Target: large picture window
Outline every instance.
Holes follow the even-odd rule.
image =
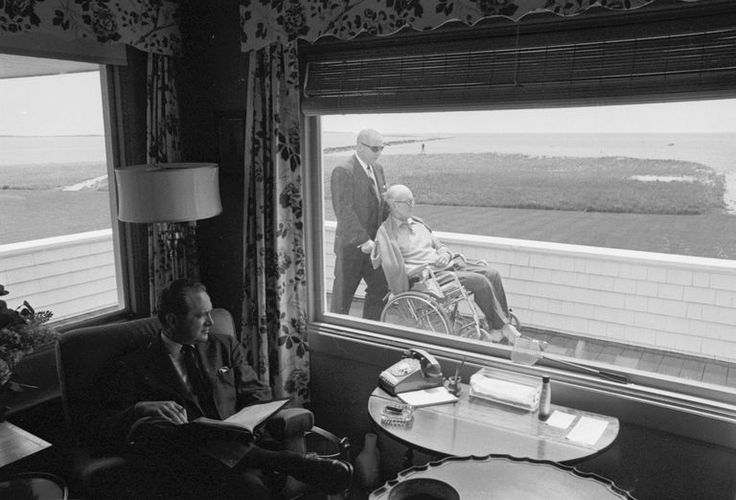
[[[594,16],[557,23],[526,24],[406,37],[399,44],[364,40],[305,48],[303,110],[307,116],[308,168],[319,169],[318,184],[311,187],[320,242],[317,319],[401,338],[509,358],[518,355],[510,340],[496,335],[494,325],[481,324],[481,331],[453,327],[456,316],[466,319],[474,314],[472,307],[426,313],[420,302],[436,302],[434,297],[407,302],[406,312],[383,313],[378,320],[365,320],[363,306],[368,292],[363,279],[348,310],[335,310],[333,301],[337,261],[334,242],[340,236],[333,175],[358,151],[375,153],[387,188],[398,183],[411,189],[412,213],[426,223],[433,235],[453,251],[485,262],[499,272],[511,310],[525,340],[534,340],[552,366],[588,374],[602,371],[623,375],[639,383],[734,403],[736,368],[736,279],[736,175],[732,161],[735,141],[736,79],[733,51],[729,47],[736,20],[733,14],[692,11],[677,16],[606,18],[604,24]],[[358,132],[371,128],[381,133],[380,144]],[[582,371],[565,362],[583,363]]]
[[[108,183],[109,164],[106,146],[100,66],[95,64],[7,55],[2,55],[3,73],[0,82],[0,209],[0,281],[10,293],[4,298],[12,309],[27,301],[37,309],[52,311],[54,321],[119,310],[124,306],[119,266],[114,249],[110,194]]]
[[[355,154],[357,133],[366,127],[382,132],[384,148],[379,159],[388,186],[401,183],[411,189],[415,203],[413,210],[453,250],[487,262],[502,274],[510,307],[520,319],[524,336],[547,342],[547,351],[613,368],[644,371],[687,379],[691,382],[730,385],[736,365],[736,346],[726,342],[735,289],[726,283],[736,263],[736,176],[731,159],[736,153],[736,127],[730,118],[736,110],[736,100],[536,110],[374,115],[328,115],[321,117],[324,208],[324,305],[329,312],[335,273],[334,245],[336,220],[330,182],[335,168],[346,163]],[[421,326],[435,333],[446,328],[420,319],[422,312],[405,312],[414,319],[406,323],[388,313],[382,319],[399,327]],[[357,319],[362,317],[365,281],[357,290],[349,315]],[[478,337],[463,335],[471,345]]]

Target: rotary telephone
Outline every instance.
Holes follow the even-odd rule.
[[[443,379],[440,366],[435,358],[424,350],[416,349],[409,349],[402,354],[402,359],[381,373],[379,377],[379,386],[394,397],[399,393],[435,387],[442,386]]]

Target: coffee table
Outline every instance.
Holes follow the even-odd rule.
[[[552,410],[558,410],[573,417],[572,422],[565,428],[554,427],[540,420],[536,412],[531,412],[469,396],[469,385],[462,384],[462,393],[458,403],[445,404],[416,408],[411,423],[404,425],[387,425],[382,423],[381,412],[388,403],[400,403],[399,399],[390,395],[381,388],[376,388],[369,397],[368,408],[375,425],[382,431],[406,445],[411,453],[413,449],[437,456],[486,456],[490,454],[499,454],[558,462],[573,462],[600,453],[613,443],[619,433],[619,422],[616,418],[552,404]],[[574,441],[566,437],[583,417],[605,422],[605,429],[598,439],[591,444]]]

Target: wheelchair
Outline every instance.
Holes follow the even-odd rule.
[[[436,271],[425,265],[409,273],[410,290],[395,295],[390,292],[388,300],[381,313],[381,321],[400,326],[412,327],[437,333],[490,342],[497,342],[501,340],[493,338],[485,317],[474,301],[472,295],[464,288],[455,272],[448,270]],[[518,317],[509,309],[510,322],[519,330],[521,325]],[[452,258],[469,262],[461,255],[456,255]],[[478,264],[486,264],[486,261],[477,261]]]

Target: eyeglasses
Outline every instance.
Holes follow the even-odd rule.
[[[362,145],[370,149],[373,153],[377,153],[382,151],[384,148],[384,146],[371,146],[365,143],[361,142]]]
[[[413,207],[415,203],[415,201],[414,199],[410,199],[408,200],[395,200],[395,203],[405,204],[410,207]]]

